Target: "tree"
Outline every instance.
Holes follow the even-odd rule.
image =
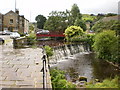
[[[52,11],[49,15],[51,16],[49,16],[47,21],[46,22],[44,26],[44,29],[53,30],[60,30],[64,31],[68,26],[74,25],[75,21],[77,18],[81,19],[82,15],[80,13],[79,6],[78,8],[77,4],[74,4],[72,7],[71,11],[68,10],[64,11]]]
[[[97,16],[97,20],[99,20],[105,17],[105,14],[100,14],[100,12]]]
[[[45,21],[46,21],[46,17],[42,15],[38,15],[35,19],[37,22],[37,28],[42,29],[43,29]]]
[[[44,29],[53,30],[60,30],[64,31],[67,27],[67,25],[68,25],[66,21],[67,19],[67,13],[63,11],[58,11],[60,12],[54,11],[53,11],[49,14],[50,16],[49,15],[48,19],[45,24],[44,27]]]
[[[107,16],[105,17],[116,16],[118,15],[114,13],[109,13],[105,15]]]
[[[96,23],[92,28],[92,30],[94,30],[96,32],[102,32],[104,30],[119,30],[120,29],[119,25],[120,27],[120,21],[111,20],[111,21],[104,22],[102,21]]]
[[[79,19],[78,17],[75,21],[74,25],[76,26],[80,26],[85,32],[86,29],[86,25],[84,21]]]
[[[29,27],[30,32],[31,34],[34,30],[34,25],[32,23]]]
[[[72,26],[68,27],[65,31],[65,35],[68,42],[71,38],[78,36],[78,37],[83,35],[84,33],[82,28],[78,26]]]
[[[70,12],[71,14],[70,18],[71,24],[72,25],[74,25],[75,21],[77,18],[81,19],[82,17],[81,12],[80,14],[79,6],[78,8],[77,4],[73,4],[73,5]]]
[[[96,51],[97,55],[98,58],[108,60],[115,62],[119,61],[118,60],[117,55],[118,55],[116,51],[118,50],[118,45],[117,47],[118,43],[117,45],[118,41],[117,43],[117,37],[115,33],[115,31],[109,30],[106,31],[106,29],[104,32],[98,33],[95,37],[94,41],[95,41],[93,46],[95,51]]]

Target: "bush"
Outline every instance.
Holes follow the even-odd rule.
[[[68,27],[65,31],[65,34],[67,41],[71,41],[72,38],[82,36],[84,33],[82,28],[78,26],[72,26]]]
[[[28,45],[35,45],[36,41],[36,35],[34,33],[30,33],[29,36],[27,36]]]
[[[53,55],[53,49],[49,46],[45,46],[46,53],[48,57]]]
[[[96,35],[94,41],[95,41],[93,46],[95,51],[96,51],[97,55],[98,58],[103,59],[114,61],[116,62],[118,60],[117,56],[117,52],[116,51],[118,50],[117,45],[117,36],[116,36],[114,31],[110,30],[108,30],[103,32],[102,32]]]
[[[57,69],[54,69],[50,70],[52,84],[53,89],[60,88],[75,88],[76,86],[70,82],[67,82],[66,78],[65,80],[65,72]]]
[[[26,36],[26,34],[24,33],[20,33],[19,31],[20,36],[23,37],[21,36]]]
[[[99,83],[91,84],[87,83],[89,84],[85,86],[88,88],[119,88],[118,81],[119,83],[118,79],[119,81],[119,77],[117,76],[113,79],[108,79],[102,80],[104,81],[100,83],[99,81]]]

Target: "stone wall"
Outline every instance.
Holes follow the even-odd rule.
[[[21,37],[19,38],[13,39],[13,47],[16,48],[25,48],[27,45],[27,38],[25,37]]]

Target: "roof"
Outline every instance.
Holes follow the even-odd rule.
[[[18,14],[11,10],[4,15],[6,15],[10,13],[11,13]]]
[[[6,15],[10,13],[14,13],[14,14],[18,15],[16,12],[15,12],[11,10],[4,15]],[[29,20],[28,20],[23,16],[25,15],[19,15],[20,18],[21,17],[22,17],[29,22]]]

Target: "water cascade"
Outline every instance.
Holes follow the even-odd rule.
[[[53,50],[54,54],[50,59],[50,64],[55,64],[60,61],[63,60],[65,59],[63,58],[67,58],[72,55],[82,52],[89,52],[90,50],[89,49],[89,45],[85,43],[83,44],[67,44],[69,45],[65,44],[67,45],[57,46],[53,47]]]

